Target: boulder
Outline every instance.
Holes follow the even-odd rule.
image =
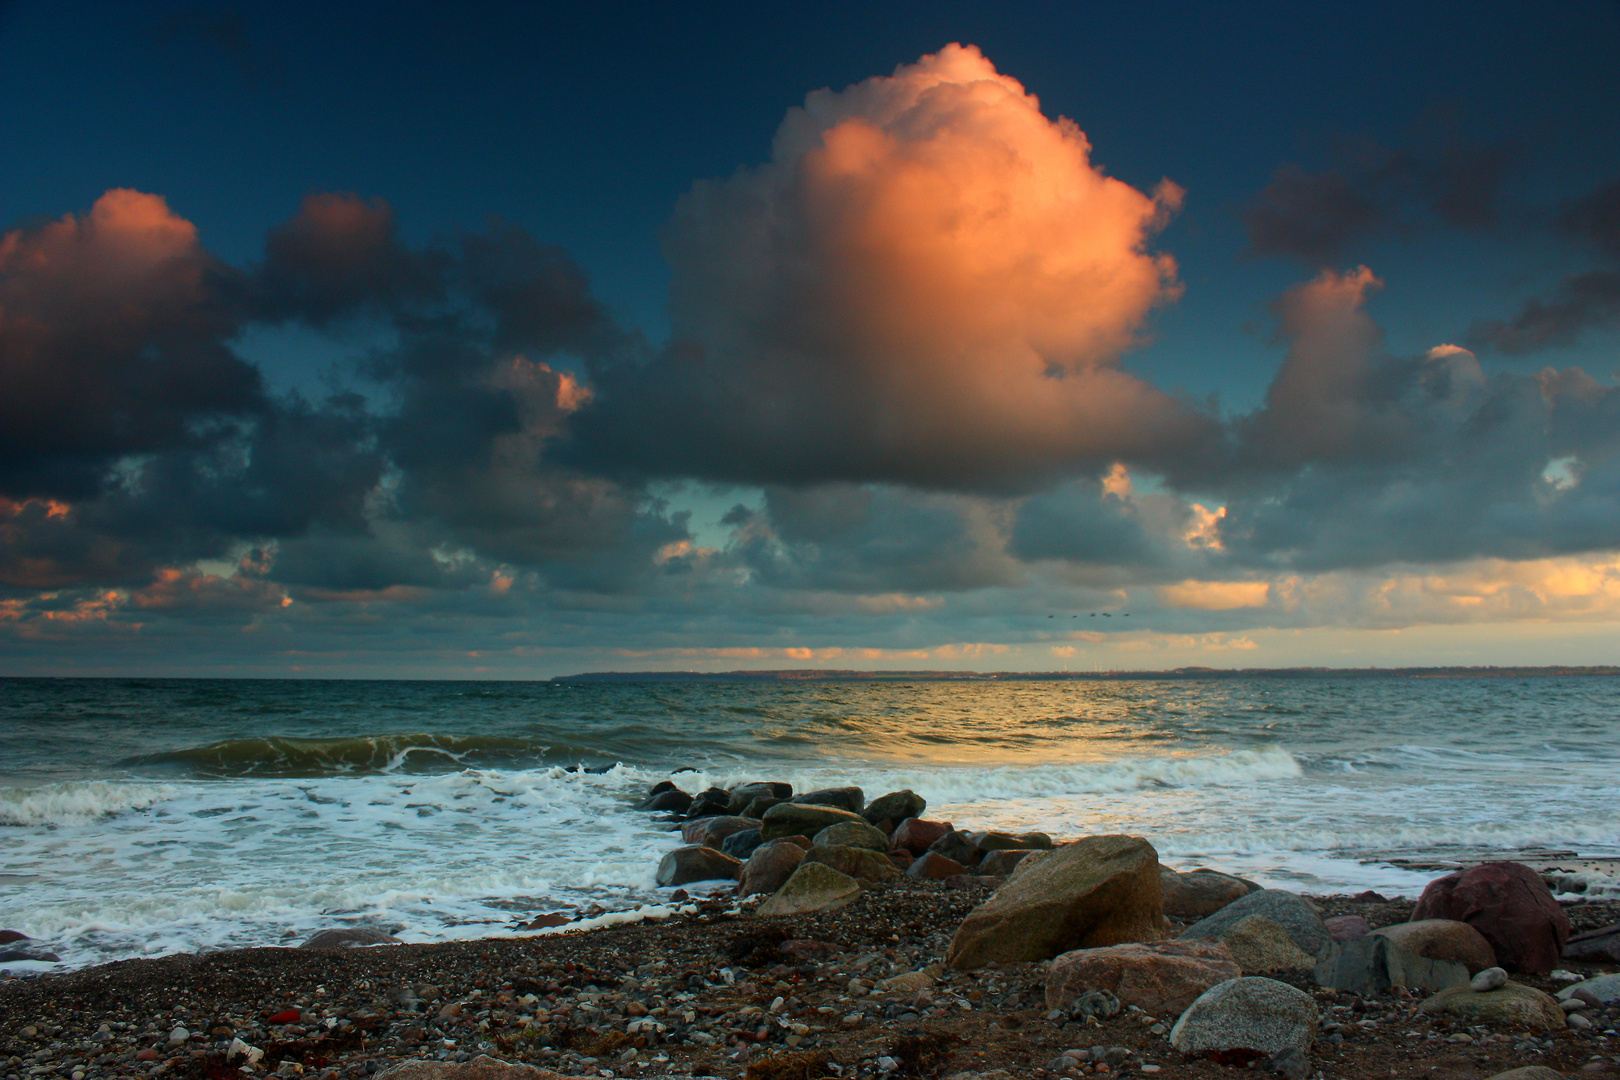
[[[465,1062],[438,1061],[427,1059],[412,1059],[401,1062],[375,1073],[376,1080],[569,1080],[560,1073],[526,1064],[508,1062],[482,1054]]]
[[[1319,985],[1332,989],[1351,992],[1366,997],[1384,993],[1397,986],[1434,991],[1469,985],[1469,972],[1465,965],[1449,961],[1424,957],[1403,947],[1390,938],[1382,935],[1370,935],[1350,941],[1330,943],[1319,956],[1313,971],[1313,978]]]
[[[739,816],[711,815],[690,820],[682,824],[680,831],[684,843],[709,846],[718,850],[726,838],[734,834],[759,827],[760,821]]]
[[[636,808],[643,811],[662,811],[683,814],[689,809],[693,799],[692,795],[673,787],[653,793]]]
[[[687,845],[665,853],[655,873],[658,886],[671,887],[697,881],[720,880],[736,880],[742,864],[739,860],[717,849],[701,845]]]
[[[739,896],[777,892],[804,860],[805,849],[786,840],[778,840],[761,844],[749,855],[740,872]]]
[[[1047,1008],[1069,1012],[1080,995],[1091,990],[1106,990],[1127,1006],[1134,1005],[1154,1015],[1180,1014],[1202,993],[1217,984],[1243,974],[1227,949],[1220,943],[1198,940],[1136,943],[1069,951],[1054,959],[1046,979],[1045,998]]]
[[[1467,923],[1448,919],[1424,919],[1377,929],[1371,933],[1389,939],[1405,949],[1422,957],[1465,965],[1471,975],[1497,964],[1494,949],[1477,929]]]
[[[401,940],[383,931],[367,927],[347,927],[319,931],[297,947],[307,949],[327,949],[361,947],[382,944],[402,944]]]
[[[1033,849],[1007,849],[991,851],[984,855],[977,868],[978,874],[1000,877],[1009,877],[1020,862],[1034,853]]]
[[[762,837],[767,840],[799,834],[813,836],[828,826],[844,822],[852,822],[865,825],[865,821],[856,813],[836,807],[790,801],[773,806],[765,812],[760,824]]]
[[[868,822],[875,825],[885,819],[896,822],[920,816],[926,810],[926,800],[909,789],[884,794],[865,806],[861,813]]]
[[[798,804],[837,807],[859,815],[865,806],[864,794],[861,788],[854,786],[821,789],[792,796],[790,801]]]
[[[885,854],[866,848],[847,846],[830,846],[816,843],[804,857],[804,861],[821,863],[858,880],[875,882],[889,880],[899,877],[900,873]]]
[[[730,795],[724,788],[712,787],[694,797],[686,813],[689,819],[728,814]]]
[[[1519,1067],[1493,1075],[1486,1080],[1566,1080],[1566,1074],[1546,1066],[1532,1065]]]
[[[763,842],[758,828],[756,827],[731,834],[719,845],[723,852],[735,858],[746,860]]]
[[[995,962],[1041,961],[1075,949],[1160,939],[1161,914],[1157,852],[1144,838],[1119,835],[1093,836],[1057,847],[1037,861],[1025,859],[1018,874],[1008,879],[987,901],[971,911],[953,937],[946,962],[956,969],[971,969]]]
[[[929,846],[943,836],[952,831],[951,823],[925,820],[913,817],[902,821],[897,827],[891,838],[892,847],[908,850],[914,855],[919,855],[928,850]]]
[[[1586,979],[1558,991],[1556,997],[1562,1001],[1577,997],[1577,991],[1587,994],[1606,1005],[1613,1004],[1620,1000],[1620,973],[1610,973]]]
[[[784,800],[792,796],[792,784],[778,782],[754,782],[730,788],[727,813],[741,815],[755,798],[768,798]]]
[[[1556,1030],[1566,1027],[1565,1012],[1554,998],[1536,989],[1513,982],[1509,982],[1500,988],[1484,992],[1475,991],[1466,986],[1446,989],[1424,1000],[1419,1007],[1424,1012],[1445,1014],[1457,1017],[1469,1024],[1487,1024],[1536,1030]]]
[[[1284,890],[1264,889],[1244,896],[1186,928],[1179,936],[1184,939],[1202,938],[1217,939],[1239,921],[1251,915],[1262,915],[1282,925],[1296,945],[1304,952],[1314,957],[1319,954],[1330,939],[1315,908],[1298,895]]]
[[[1171,1045],[1188,1057],[1242,1050],[1273,1056],[1291,1048],[1307,1054],[1314,1042],[1319,1011],[1311,995],[1284,983],[1260,977],[1240,977],[1218,984],[1201,994],[1178,1019],[1170,1034]]]
[[[967,838],[967,834],[953,829],[929,845],[928,850],[945,856],[969,868],[975,868],[982,857],[983,852]]]
[[[1356,915],[1331,916],[1323,920],[1324,927],[1334,941],[1343,942],[1354,940],[1367,936],[1372,929],[1364,917]]]
[[[775,894],[756,909],[758,914],[764,916],[781,916],[803,914],[835,909],[847,905],[860,894],[860,882],[824,864],[805,860],[793,873]]]
[[[887,852],[887,857],[896,868],[904,871],[916,860],[909,851],[896,849]]]
[[[1228,950],[1246,976],[1286,970],[1303,970],[1313,968],[1317,958],[1300,950],[1282,925],[1264,915],[1249,915],[1239,920],[1223,932],[1218,939]]]
[[[1161,888],[1166,916],[1188,922],[1208,917],[1233,902],[1261,888],[1256,883],[1212,870],[1201,868],[1185,873],[1161,867]]]
[[[1050,838],[1046,833],[1033,832],[1015,835],[1003,832],[989,831],[978,831],[965,834],[966,838],[983,853],[1002,850],[1050,850],[1053,846]]]
[[[859,847],[882,853],[889,851],[890,843],[888,836],[878,829],[868,824],[848,821],[841,821],[822,830],[813,837],[814,845]]]
[[[940,880],[957,875],[965,874],[968,868],[936,852],[926,852],[911,861],[905,869],[905,875],[917,878]]]
[[[789,801],[788,799],[766,796],[758,796],[750,801],[741,812],[743,816],[759,819],[763,818],[764,813],[771,807]]]
[[[1494,950],[1497,963],[1511,972],[1543,974],[1553,969],[1561,958],[1571,930],[1569,920],[1539,875],[1529,867],[1515,862],[1492,862],[1449,874],[1428,883],[1413,912],[1412,920],[1448,919],[1466,922],[1479,931]]]
[[[1563,955],[1564,959],[1620,963],[1620,922],[1572,936],[1568,939]]]

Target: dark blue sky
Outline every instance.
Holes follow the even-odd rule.
[[[1371,5],[1225,4],[632,5],[0,4],[0,225],[30,235],[119,187],[160,196],[221,267],[269,281],[265,238],[321,192],[387,202],[400,251],[447,250],[503,221],[576,264],[602,321],[592,338],[528,337],[525,354],[585,383],[601,416],[544,429],[545,459],[576,471],[624,516],[601,534],[525,510],[522,527],[415,493],[382,525],[375,503],[413,489],[412,457],[428,438],[411,405],[490,381],[482,375],[433,384],[401,354],[426,317],[378,294],[343,316],[237,309],[208,339],[265,380],[264,399],[217,397],[186,408],[170,435],[61,451],[106,471],[95,489],[15,479],[0,500],[110,507],[143,454],[194,451],[203,426],[229,415],[247,441],[264,435],[288,387],[317,398],[335,382],[365,391],[362,444],[377,455],[368,510],[222,523],[162,544],[107,508],[87,540],[28,532],[17,515],[6,536],[13,565],[64,569],[10,571],[0,601],[12,603],[16,670],[143,669],[153,661],[110,631],[90,641],[26,636],[27,614],[117,590],[125,613],[164,571],[246,582],[238,565],[250,548],[295,565],[300,544],[349,543],[368,569],[343,582],[248,575],[325,614],[296,631],[338,672],[392,671],[388,647],[358,658],[339,644],[346,619],[370,619],[386,590],[419,589],[391,610],[440,673],[456,674],[459,651],[513,649],[496,666],[516,675],[607,664],[621,641],[647,666],[754,662],[780,667],[786,649],[938,650],[971,642],[1008,649],[1008,666],[1049,666],[1124,639],[1054,645],[1020,621],[1057,590],[1088,614],[1125,596],[1171,645],[1142,645],[1144,662],[1183,660],[1246,635],[1245,664],[1360,655],[1354,632],[1451,625],[1464,616],[1415,602],[1410,615],[1370,615],[1367,598],[1406,574],[1492,579],[1542,559],[1609,559],[1620,542],[1607,476],[1613,387],[1620,337],[1614,186],[1620,179],[1620,3]],[[1098,496],[1109,454],[1094,446],[1038,465],[921,469],[858,443],[836,462],[731,435],[705,443],[704,406],[689,402],[690,430],[653,423],[636,395],[678,398],[678,383],[638,389],[604,367],[602,333],[640,335],[646,356],[676,355],[668,297],[678,275],[661,248],[683,194],[770,161],[777,125],[809,92],[888,75],[953,42],[967,43],[1090,140],[1092,165],[1144,193],[1167,177],[1186,194],[1150,248],[1175,260],[1175,277],[1115,362],[1156,390],[1186,397],[1215,430],[1119,451],[1139,496],[1179,506],[1130,509],[1131,528],[1179,536],[1193,506],[1231,505],[1219,564],[1191,566],[1115,536],[1114,514],[1073,509]],[[1571,431],[1513,460],[1569,498],[1568,469],[1586,502],[1561,519],[1529,488],[1489,492],[1447,469],[1519,442],[1471,442],[1490,410],[1457,420],[1460,440],[1400,459],[1285,444],[1277,417],[1303,400],[1275,380],[1292,346],[1287,311],[1316,308],[1290,289],[1365,264],[1383,284],[1359,289],[1340,329],[1361,342],[1366,379],[1305,394],[1358,396],[1357,447],[1400,444],[1378,415],[1434,346],[1467,346],[1499,399],[1517,401],[1537,370],[1581,368],[1601,389]],[[631,552],[709,552],[696,594],[605,571],[573,579],[577,545]],[[815,495],[894,505],[839,542],[793,524],[789,503]],[[433,421],[461,445],[517,428],[508,401]],[[1267,607],[1173,593],[1182,580],[1268,584]],[[1508,608],[1470,656],[1513,662],[1523,606]],[[1307,616],[1283,597],[1322,575],[1362,574]],[[9,444],[18,476],[55,475],[40,435]],[[498,613],[467,601],[493,577],[531,591]],[[1431,492],[1444,490],[1479,513],[1477,539],[1441,542],[1462,529]],[[276,670],[281,645],[224,649],[219,664]],[[1527,584],[1557,620],[1608,620],[1604,584],[1572,615]],[[150,342],[96,360],[127,388]],[[179,639],[220,614],[158,606]],[[99,543],[145,553],[97,570],[77,555]],[[110,407],[125,426],[159,408],[139,395]],[[464,330],[515,316],[498,305],[457,315]],[[1409,403],[1397,409],[1412,431],[1439,425]],[[761,611],[785,611],[751,658]],[[1331,648],[1254,638],[1310,631]],[[715,415],[746,411],[767,374]],[[949,540],[939,551],[914,550],[918,529]],[[665,443],[637,448],[626,431],[656,429]],[[900,574],[893,563],[939,565],[940,574]],[[491,364],[506,337],[478,338]],[[750,544],[769,533],[770,566]],[[1350,505],[1356,527],[1331,524]],[[582,637],[577,653],[544,653]]]

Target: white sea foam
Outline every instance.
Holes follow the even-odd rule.
[[[48,826],[85,824],[100,818],[133,810],[143,810],[172,797],[177,789],[167,784],[80,781],[25,787],[0,787],[0,826]]]

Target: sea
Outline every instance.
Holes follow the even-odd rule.
[[[1327,676],[944,681],[542,682],[0,679],[0,928],[26,933],[61,962],[13,961],[12,971],[58,970],[135,957],[298,943],[320,929],[365,925],[414,943],[508,935],[543,912],[608,920],[668,912],[672,897],[654,881],[658,860],[680,842],[668,822],[635,808],[652,784],[670,778],[688,792],[758,780],[788,781],[797,791],[856,784],[871,798],[906,787],[927,799],[926,816],[967,828],[1044,831],[1059,841],[1104,832],[1144,835],[1173,868],[1206,866],[1302,893],[1413,895],[1450,866],[1508,856],[1563,867],[1562,892],[1620,898],[1620,677],[1432,678]]]

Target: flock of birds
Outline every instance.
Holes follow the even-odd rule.
[[[1112,618],[1112,613],[1108,612],[1091,612],[1089,617],[1098,617],[1100,613],[1101,617]],[[1121,617],[1130,617],[1130,612],[1121,613]],[[1071,615],[1071,618],[1078,618],[1078,613]],[[1048,618],[1055,618],[1055,615],[1049,613]]]

